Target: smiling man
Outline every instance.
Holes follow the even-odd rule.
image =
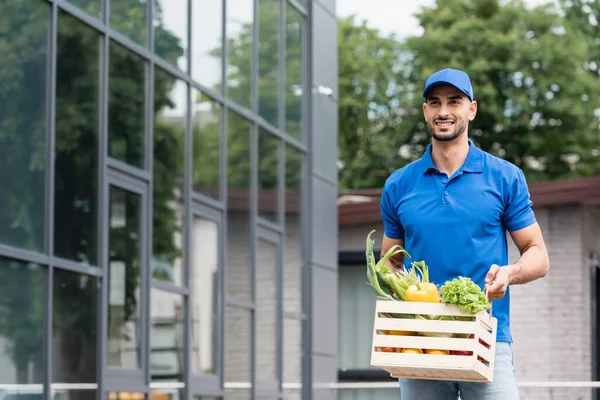
[[[481,150],[468,137],[468,124],[476,118],[477,107],[470,78],[467,73],[453,69],[445,69],[432,74],[425,82],[423,112],[432,140],[422,157],[391,174],[384,185],[380,207],[384,228],[382,255],[397,243],[405,248],[414,260],[424,260],[429,267],[430,280],[439,285],[459,276],[469,277],[482,288],[487,290],[489,298],[494,301],[493,314],[498,320],[497,340],[493,383],[480,383],[407,379],[400,379],[402,400],[461,400],[514,400],[519,398],[512,352],[512,337],[510,329],[510,285],[524,284],[545,276],[549,268],[548,256],[542,234],[533,211],[527,184],[523,172],[516,166]],[[521,256],[509,264],[506,232],[509,232]],[[403,257],[399,255],[388,262],[396,270],[403,268]]]

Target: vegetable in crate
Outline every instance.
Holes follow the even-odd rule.
[[[482,289],[469,278],[461,276],[445,283],[445,284],[440,287],[440,292],[442,296],[442,301],[446,304],[455,304],[464,312],[472,314],[487,310],[491,307],[491,304],[485,295]]]

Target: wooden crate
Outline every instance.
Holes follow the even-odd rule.
[[[493,378],[497,320],[486,311],[473,315],[462,312],[457,306],[433,303],[404,302],[379,300],[376,304],[371,360],[371,365],[387,370],[393,378],[401,377],[439,380],[492,382]],[[448,350],[472,352],[471,355],[404,354],[399,352],[402,348]],[[428,320],[418,317],[423,315],[439,315],[473,317],[471,321]],[[454,334],[463,334],[462,337],[448,337]],[[403,331],[403,336],[397,333],[389,331]],[[473,338],[467,337],[474,334]]]

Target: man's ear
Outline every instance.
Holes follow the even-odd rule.
[[[469,109],[469,113],[468,117],[469,121],[473,121],[476,115],[477,111],[477,106],[478,106],[476,101],[472,101],[470,104]]]
[[[425,101],[422,105],[423,114],[426,119],[426,117],[427,104]]]

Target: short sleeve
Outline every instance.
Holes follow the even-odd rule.
[[[530,225],[536,222],[536,218],[532,209],[532,203],[525,177],[521,169],[519,169],[516,177],[510,186],[509,193],[505,197],[506,201],[505,205],[503,218],[506,229],[510,232],[525,228]]]
[[[384,227],[384,235],[392,239],[404,239],[404,230],[397,216],[395,204],[395,201],[392,200],[393,196],[390,192],[389,186],[385,185],[383,189],[380,201],[380,211]]]

